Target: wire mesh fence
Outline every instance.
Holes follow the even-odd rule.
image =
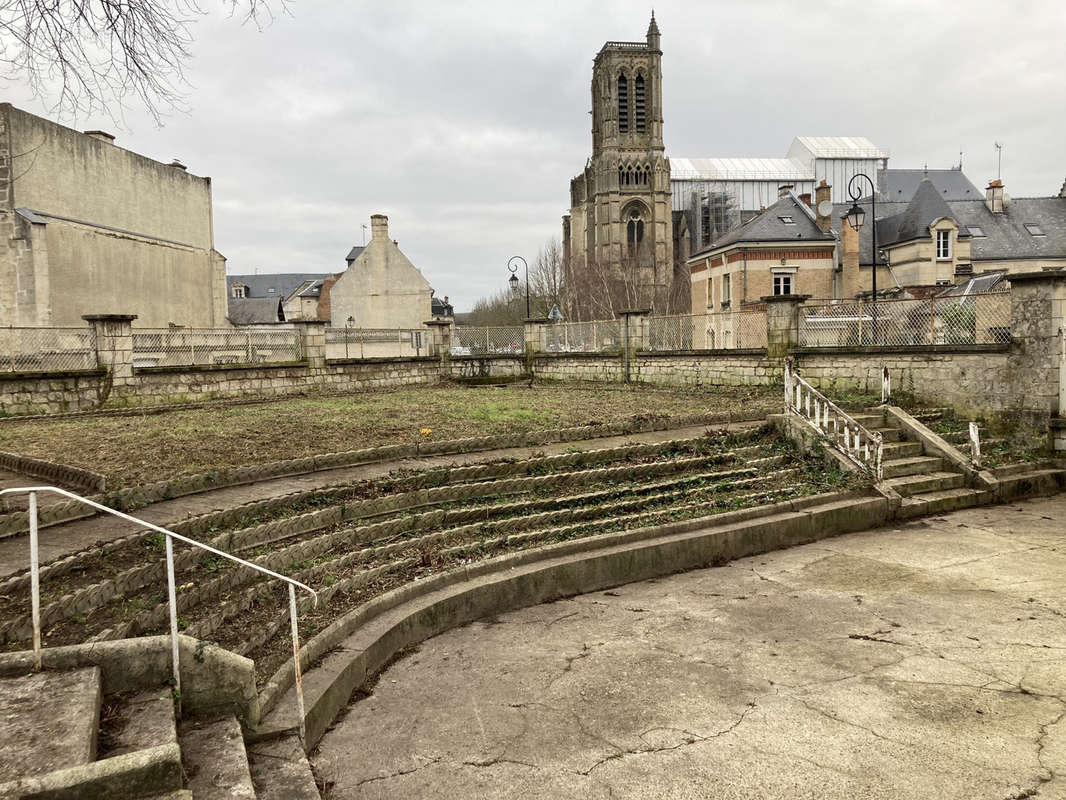
[[[548,352],[620,352],[623,347],[623,320],[611,320],[583,322],[557,323],[541,327],[541,350]]]
[[[293,329],[259,329],[255,328],[223,329],[168,328],[164,329],[135,329],[132,334],[133,344],[133,362],[135,367],[209,365],[263,363],[279,363],[299,361],[302,357],[300,333]]]
[[[520,326],[484,327],[457,327],[453,330],[451,355],[510,355],[524,353],[524,328]]]
[[[766,311],[764,305],[733,310],[692,316],[692,349],[752,349],[765,348],[767,344]],[[656,341],[653,334],[653,350]]]
[[[335,328],[329,327],[326,331],[326,358],[332,360],[361,358],[422,356],[429,355],[428,331],[408,329]]]
[[[70,371],[92,369],[98,367],[95,343],[95,334],[93,328],[65,328],[9,327],[0,329],[0,372],[35,372]]]
[[[809,301],[801,310],[799,344],[806,347],[955,345],[1005,343],[1010,341],[1011,300],[1009,291],[875,302]]]

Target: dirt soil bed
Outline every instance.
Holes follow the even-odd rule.
[[[650,417],[713,412],[759,414],[778,410],[778,391],[765,387],[739,387],[662,389],[570,384],[545,387],[432,387],[324,398],[303,398],[251,406],[155,413],[142,416],[70,419],[6,425],[0,428],[0,449],[82,467],[104,474],[112,489],[244,465],[407,442],[447,439],[616,422],[636,416]]]

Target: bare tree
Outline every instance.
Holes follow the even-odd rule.
[[[533,307],[532,312],[534,316],[546,316],[555,305],[562,311],[566,305],[565,297],[566,291],[564,276],[562,248],[560,241],[552,236],[540,250],[530,271],[529,283]]]
[[[129,97],[138,99],[158,122],[163,111],[182,108],[186,83],[183,69],[190,56],[191,24],[206,13],[195,0],[0,0],[0,62],[10,77],[23,79],[39,97],[54,98],[53,111],[58,114],[108,112],[113,118]],[[220,0],[222,8],[229,14],[261,27],[274,19],[272,4],[285,11],[288,0]]]

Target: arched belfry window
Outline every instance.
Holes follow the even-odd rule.
[[[644,235],[644,222],[641,214],[639,210],[635,208],[629,212],[629,216],[626,227],[627,233],[627,242],[630,249],[634,249],[642,243]]]
[[[640,133],[645,132],[646,126],[645,93],[645,84],[643,74],[638,74],[635,80],[635,117],[636,131]]]
[[[619,75],[618,80],[618,117],[619,133],[627,133],[629,129],[629,103],[628,82],[625,75]]]

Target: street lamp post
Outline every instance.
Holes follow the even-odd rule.
[[[355,320],[353,316],[349,316],[346,321],[345,338],[345,358],[349,359],[349,347],[350,333],[353,326],[354,326]]]
[[[869,184],[870,189],[871,207],[872,274],[873,327],[874,343],[876,344],[878,337],[877,312],[877,271],[879,259],[876,234],[876,186],[870,177],[863,173],[857,173],[849,180],[848,187],[849,198],[854,202],[851,208],[846,214],[846,218],[853,229],[858,233],[864,223],[865,213],[858,202],[862,195],[862,180]],[[859,249],[861,264],[861,245]]]
[[[528,265],[526,261],[523,257],[517,255],[511,257],[508,262],[507,267],[512,274],[508,281],[513,293],[519,292],[519,280],[516,273],[519,266],[513,262],[520,261],[524,267],[525,281],[526,315],[526,319],[530,319],[530,301],[528,277]]]

